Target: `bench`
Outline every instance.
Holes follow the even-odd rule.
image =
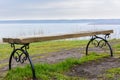
[[[90,43],[92,43],[97,47],[103,48],[102,47],[107,45],[110,51],[110,56],[113,56],[113,52],[111,47],[107,40],[107,39],[112,32],[113,34],[113,30],[102,30],[100,31],[90,31],[77,33],[65,34],[61,35],[47,36],[30,37],[10,38],[3,38],[3,42],[5,42],[10,43],[12,48],[13,48],[13,50],[10,56],[9,61],[9,70],[11,70],[11,66],[12,58],[16,60],[16,62],[24,63],[26,60],[29,60],[30,63],[33,76],[33,80],[36,80],[36,78],[34,66],[30,58],[29,54],[27,50],[29,49],[29,45],[30,43],[39,42],[45,41],[56,40],[62,39],[75,38],[79,37],[92,36],[88,43],[87,42],[86,51],[86,55],[88,55],[88,50]],[[18,44],[22,46],[20,48],[16,48],[16,44],[17,46]],[[104,37],[99,37],[96,35],[104,35]],[[96,43],[92,42],[96,40],[98,39],[100,40],[96,42],[98,43],[94,42]],[[25,55],[24,56],[24,57],[21,56]],[[17,56],[14,55],[16,54]]]

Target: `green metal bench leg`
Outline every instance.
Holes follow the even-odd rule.
[[[113,56],[113,52],[111,47],[108,41],[107,42],[107,38],[108,38],[110,34],[106,34],[104,38],[96,36],[97,35],[93,36],[92,37],[88,43],[86,47],[86,55],[88,55],[88,49],[91,42],[94,46],[95,44],[95,47],[100,47],[101,48],[107,45],[109,47],[110,53],[111,58]],[[95,39],[101,39],[99,41]],[[94,41],[95,41],[95,42],[94,43]]]
[[[16,60],[14,61],[21,63],[22,64],[27,60],[28,60],[31,66],[31,68],[33,76],[33,80],[38,80],[36,78],[34,66],[29,56],[29,52],[28,54],[27,49],[29,49],[29,44],[25,44],[21,47],[19,48],[15,48],[15,44],[11,44],[11,46],[13,49],[13,50],[10,56],[9,63],[9,70],[11,70],[11,68],[12,58]]]

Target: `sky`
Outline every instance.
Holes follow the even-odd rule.
[[[120,0],[0,0],[0,20],[35,20],[56,19],[120,19]]]

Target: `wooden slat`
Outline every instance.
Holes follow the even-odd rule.
[[[20,38],[3,38],[3,42],[14,43],[19,44],[23,44],[37,42],[45,41],[54,40],[62,39],[73,38],[81,37],[88,36],[92,36],[101,34],[105,34],[103,35],[113,33],[113,30],[106,30],[104,31],[94,31],[88,32],[90,31],[86,32],[79,33],[67,34],[62,35],[50,36],[46,36],[38,37],[34,37]]]

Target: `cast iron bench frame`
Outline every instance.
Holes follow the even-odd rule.
[[[38,79],[36,78],[34,66],[27,50],[29,49],[29,44],[35,42],[49,41],[52,40],[64,39],[73,38],[88,36],[92,36],[92,37],[88,43],[87,42],[86,51],[86,55],[88,55],[88,50],[90,43],[92,43],[97,47],[103,48],[101,47],[108,45],[110,52],[110,56],[113,56],[113,52],[111,47],[108,41],[107,40],[107,39],[112,32],[113,34],[113,30],[103,30],[101,31],[94,31],[82,32],[78,33],[66,34],[62,35],[48,36],[35,37],[19,38],[3,38],[3,42],[5,42],[10,43],[12,48],[13,48],[13,50],[10,56],[9,61],[9,70],[11,70],[11,66],[12,58],[16,60],[16,62],[20,62],[21,64],[25,62],[27,60],[29,60],[29,64],[30,62],[33,78],[33,80],[34,80]],[[22,45],[20,48],[16,48],[16,45],[19,45],[17,44]],[[103,37],[99,37],[96,35],[104,35],[104,39]],[[98,42],[97,39],[100,39]],[[92,41],[96,41],[95,43]],[[20,54],[18,53],[21,52]],[[18,56],[15,56],[16,55]],[[22,57],[23,56],[25,57]]]

